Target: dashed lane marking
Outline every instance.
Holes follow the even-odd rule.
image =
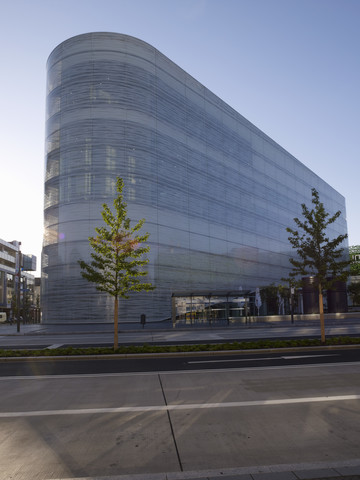
[[[188,364],[198,364],[217,363],[240,362],[245,362],[264,361],[280,359],[287,360],[293,359],[312,358],[320,358],[332,356],[339,356],[339,354],[327,354],[323,355],[317,354],[319,355],[306,355],[288,356],[266,357],[261,357],[257,358],[255,357],[251,358],[233,359],[225,359],[209,360],[189,361]]]

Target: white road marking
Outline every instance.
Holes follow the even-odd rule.
[[[10,418],[42,416],[70,415],[89,414],[127,413],[142,412],[150,412],[155,411],[159,412],[168,411],[183,410],[204,409],[244,407],[280,405],[325,402],[345,401],[354,400],[360,400],[360,395],[341,395],[337,396],[331,396],[277,399],[269,400],[261,400],[238,402],[210,403],[192,404],[163,405],[157,406],[117,407],[101,408],[79,409],[58,410],[36,411],[14,412],[0,412],[0,418]]]
[[[55,344],[51,345],[45,348],[48,349],[54,349],[59,348],[63,346],[63,344]]]
[[[235,359],[230,359],[210,360],[206,360],[192,361],[186,362],[189,364],[197,364],[218,363],[239,362],[258,361],[263,361],[270,360],[276,358],[283,358],[281,357],[263,357],[259,358],[255,358]]]
[[[196,364],[219,363],[238,362],[255,361],[262,361],[278,359],[282,359],[287,360],[291,359],[314,358],[318,357],[320,358],[328,356],[339,356],[339,354],[328,354],[322,355],[307,355],[289,356],[267,357],[252,358],[238,359],[229,359],[209,360],[189,361],[188,364]]]
[[[322,354],[318,355],[307,355],[289,356],[283,356],[280,358],[286,359],[284,360],[291,359],[295,359],[308,358],[325,357],[336,356],[340,356],[340,354]]]

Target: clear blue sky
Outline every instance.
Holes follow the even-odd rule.
[[[60,43],[71,36],[92,31],[109,31],[133,35],[151,44],[216,94],[325,180],[346,198],[349,239],[350,245],[360,244],[360,195],[359,191],[360,173],[360,0],[0,0],[1,84],[0,146],[1,176],[1,213],[0,238],[9,241],[16,239],[22,242],[22,252],[37,255],[39,273],[43,228],[43,199],[46,62],[51,51]]]

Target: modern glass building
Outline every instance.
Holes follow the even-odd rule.
[[[96,291],[94,286],[81,278],[78,260],[90,261],[88,238],[101,223],[102,203],[112,204],[117,176],[124,178],[128,215],[134,222],[146,218],[144,230],[150,232],[148,278],[157,288],[153,292],[138,294],[120,304],[119,321],[140,321],[140,314],[145,313],[148,320],[162,320],[171,317],[172,295],[182,291],[184,296],[217,292],[239,292],[278,282],[288,274],[290,250],[286,228],[293,225],[293,218],[301,214],[301,203],[311,203],[311,187],[317,189],[328,211],[342,210],[342,215],[329,232],[331,237],[347,231],[344,198],[323,180],[214,94],[149,44],[130,36],[113,33],[89,33],[70,38],[56,47],[48,59],[46,140],[45,225],[42,265],[42,305],[44,322],[112,322],[112,300]]]

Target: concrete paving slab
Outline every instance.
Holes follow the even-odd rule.
[[[336,471],[341,475],[356,475],[360,476],[360,466],[350,466],[346,467],[342,467],[336,468]],[[360,443],[359,445],[359,450],[360,448]]]
[[[0,436],[1,452],[0,469],[2,478],[25,478],[30,480],[49,478],[67,478],[87,476],[92,477],[134,472],[141,473],[171,471],[180,470],[177,456],[166,412],[98,415],[78,415],[5,419],[0,420]]]
[[[335,452],[339,461],[355,457],[358,453],[356,423],[356,412],[357,401],[348,404],[348,409],[343,411],[340,419],[338,415],[339,410],[337,406],[319,404],[293,406],[289,405],[258,406],[255,411],[251,407],[219,409],[206,409],[175,411],[170,413],[180,456],[184,470],[229,467],[260,465],[270,465],[276,459],[277,463],[302,463],[305,458],[307,462],[326,461],[330,452]],[[342,448],[339,448],[338,434],[342,434]],[[310,410],[312,421],[308,422]],[[332,435],[328,430],[336,432]]]
[[[72,375],[61,377],[57,376],[24,378],[18,381],[15,377],[1,379],[0,411],[6,412],[40,410],[83,409],[107,407],[123,407],[135,405],[139,406],[164,405],[164,400],[162,390],[157,375],[128,375],[120,377],[114,376],[85,375],[79,376]],[[34,366],[34,374],[36,374],[36,366]],[[26,402],[21,400],[25,398]]]
[[[323,366],[321,370],[304,368],[303,374],[294,376],[293,369],[283,369],[279,375],[279,369],[270,369],[272,368],[241,370],[241,381],[239,381],[240,374],[234,375],[233,370],[223,371],[205,371],[190,371],[178,376],[165,373],[161,373],[162,383],[168,404],[209,402],[228,402],[252,400],[267,400],[279,398],[285,394],[293,397],[304,396],[317,396],[319,391],[324,395],[330,395],[353,393],[358,373],[358,366],[348,366],[341,375],[336,378],[334,383],[334,368],[330,366]]]
[[[360,476],[356,475],[351,475],[349,476],[340,476],[321,478],[318,477],[312,480],[360,480]]]
[[[253,479],[252,475],[248,474],[241,474],[237,475],[226,475],[213,477],[208,477],[208,480],[220,480],[220,478],[224,480],[253,480]]]
[[[335,470],[331,468],[330,468],[325,469],[302,470],[301,471],[297,470],[294,471],[295,475],[300,479],[298,480],[310,480],[320,478],[327,478],[340,477],[340,473],[339,475]]]
[[[252,475],[253,479],[254,480],[298,480],[294,473],[292,472],[274,472],[270,473],[257,473]]]

